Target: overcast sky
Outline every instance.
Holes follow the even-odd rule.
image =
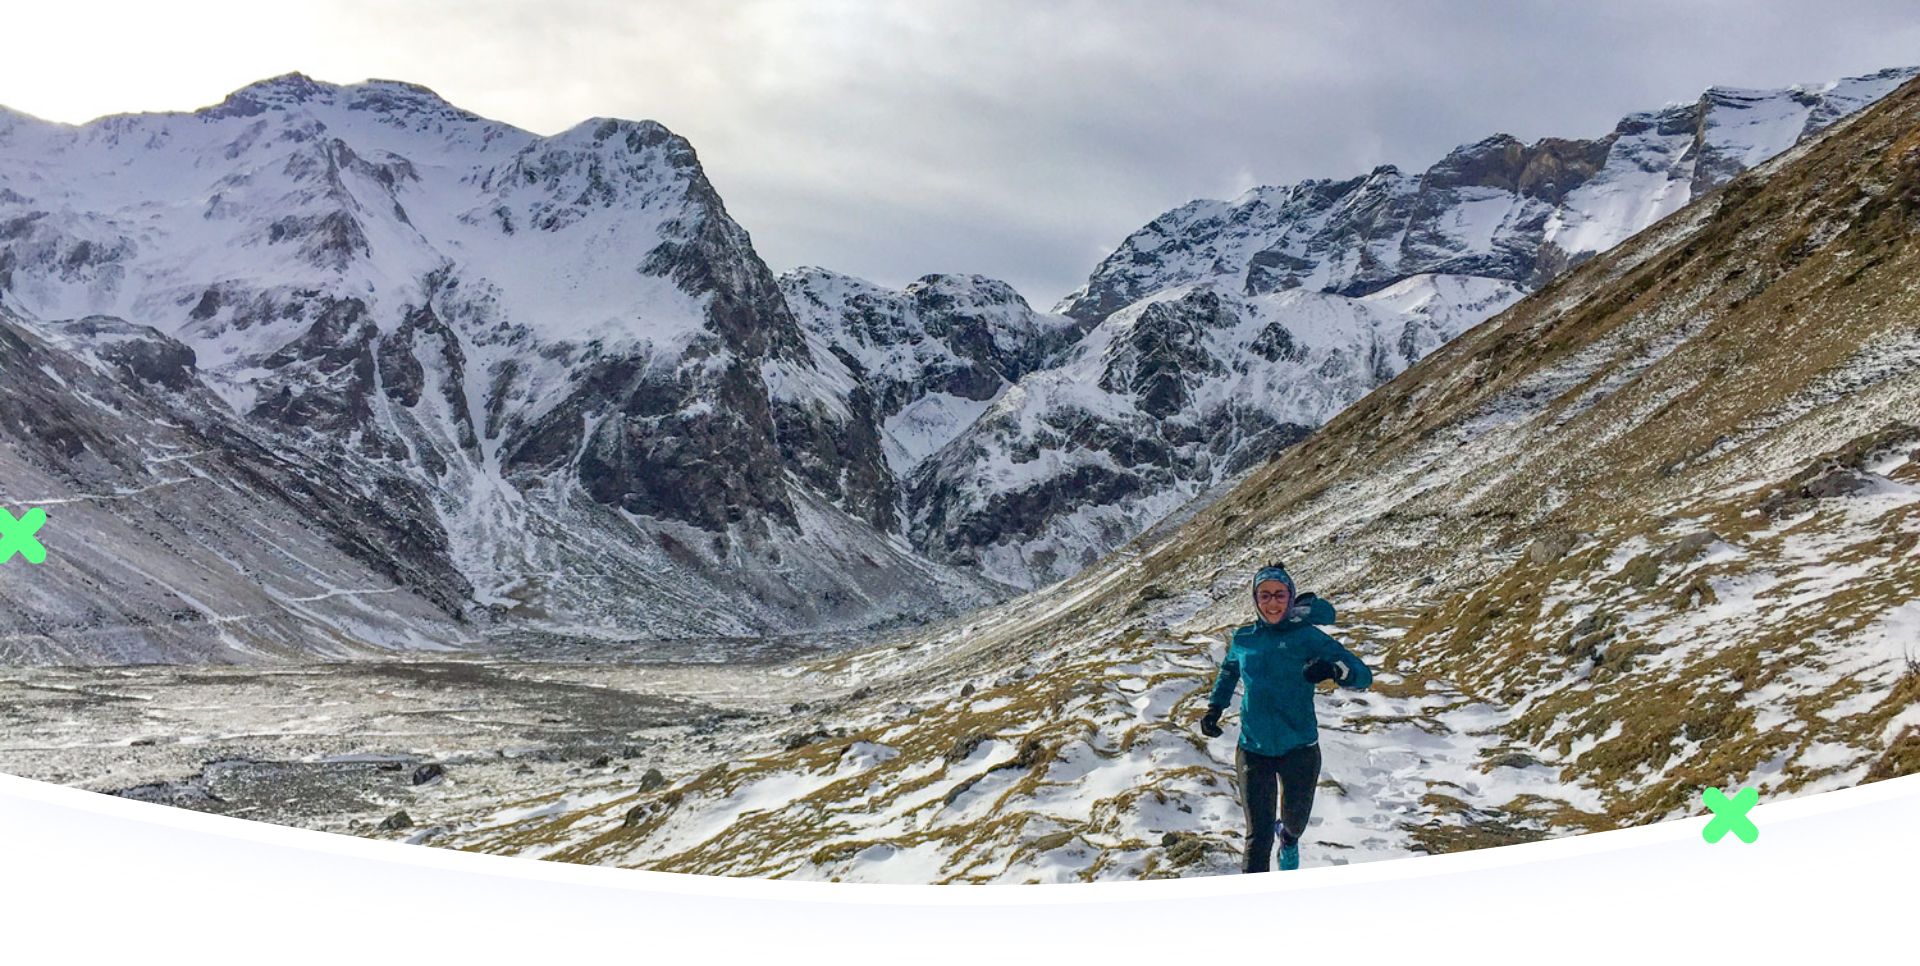
[[[464,109],[547,134],[596,115],[658,120],[691,140],[728,207],[775,270],[813,263],[896,286],[928,272],[976,272],[1007,279],[1040,308],[1075,288],[1104,254],[1159,212],[1198,197],[1229,198],[1254,185],[1360,174],[1383,162],[1421,170],[1454,146],[1502,131],[1521,138],[1603,136],[1622,114],[1693,98],[1711,84],[1777,88],[1920,62],[1920,16],[1905,2],[1412,2],[1007,2],[806,0],[722,3],[555,0],[97,3],[2,0],[7,52],[0,60],[0,104],[56,121],[81,122],[107,113],[200,108],[257,79],[294,71],[341,84],[378,76],[424,84]]]

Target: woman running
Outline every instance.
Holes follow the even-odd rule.
[[[1296,601],[1294,582],[1282,565],[1272,564],[1258,570],[1253,584],[1256,620],[1235,630],[1217,676],[1200,730],[1210,738],[1224,734],[1219,721],[1242,678],[1247,686],[1240,707],[1241,729],[1236,750],[1236,770],[1248,828],[1243,872],[1267,872],[1277,830],[1281,848],[1279,869],[1292,870],[1299,868],[1299,840],[1307,827],[1321,763],[1313,698],[1318,683],[1327,680],[1360,691],[1371,685],[1371,671],[1361,660],[1316,626],[1315,609],[1319,602]]]

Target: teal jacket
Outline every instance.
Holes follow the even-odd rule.
[[[1304,619],[1294,617],[1275,625],[1259,619],[1234,631],[1210,695],[1209,707],[1223,709],[1231,702],[1235,689],[1244,680],[1246,687],[1240,709],[1241,723],[1239,746],[1256,753],[1274,756],[1317,741],[1317,722],[1313,706],[1315,687],[1304,678],[1305,665],[1318,658],[1346,666],[1346,680],[1337,682],[1343,687],[1360,691],[1370,686],[1372,675],[1365,663],[1317,626],[1322,615],[1315,613]]]

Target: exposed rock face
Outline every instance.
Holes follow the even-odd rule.
[[[1466,320],[1519,297],[1512,285],[1462,277],[1423,277],[1362,300],[1297,290],[1249,298],[1212,286],[1182,287],[1115,313],[1074,346],[1063,363],[1029,376],[998,398],[965,433],[912,473],[909,494],[915,540],[936,556],[977,566],[1009,582],[1034,586],[1071,574],[1196,496],[1282,450],[1359,396],[1462,330]]]
[[[577,199],[604,207],[619,203],[625,192],[602,168],[628,171],[628,177],[647,185],[661,166],[684,183],[684,201],[660,227],[661,240],[638,262],[637,272],[672,280],[682,294],[705,304],[706,327],[692,335],[674,365],[663,365],[650,345],[596,358],[575,373],[568,393],[554,406],[503,441],[506,474],[542,478],[575,465],[583,489],[596,500],[634,514],[682,521],[719,535],[738,524],[798,526],[784,476],[775,415],[758,368],[774,358],[806,368],[812,362],[769,272],[754,253],[744,231],[729,219],[686,142],[657,125],[604,121],[595,126],[584,158],[565,151],[542,153],[521,170],[540,183],[555,184],[577,169],[585,172],[586,187]],[[532,219],[533,231],[558,231],[576,216],[564,210]],[[840,453],[801,448],[794,457],[838,465]],[[655,151],[659,158],[603,165],[603,150],[623,157]],[[814,472],[809,482],[834,484],[838,475]],[[790,408],[781,415],[802,423],[808,414]]]

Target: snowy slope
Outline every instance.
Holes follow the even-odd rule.
[[[1385,165],[1359,177],[1256,188],[1231,201],[1198,200],[1168,212],[1128,237],[1058,309],[1088,329],[1084,344],[1062,364],[1029,376],[944,452],[917,470],[908,492],[917,542],[937,558],[976,566],[999,579],[1030,588],[1070,575],[1140,532],[1163,514],[1291,442],[1443,342],[1715,187],[1893,89],[1920,68],[1900,68],[1831,83],[1762,91],[1713,88],[1696,100],[1627,116],[1607,136],[1592,140],[1543,139],[1529,146],[1503,134],[1462,146],[1417,175]]]

